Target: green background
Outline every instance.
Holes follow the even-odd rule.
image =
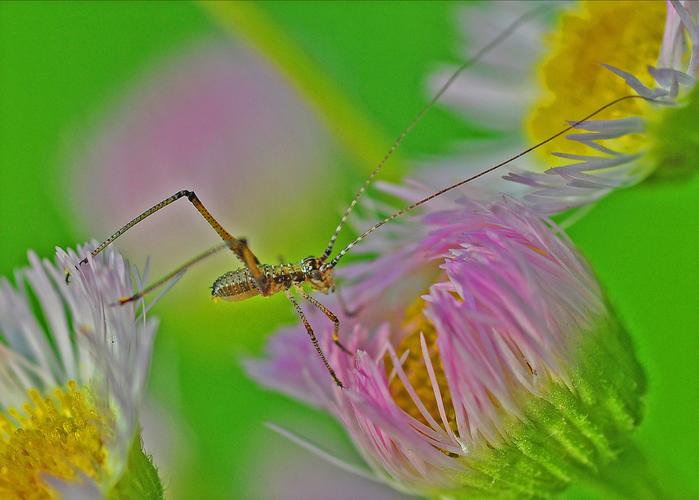
[[[148,67],[201,37],[228,36],[197,3],[4,3],[0,8],[0,272],[5,276],[26,262],[27,248],[49,257],[55,245],[73,245],[95,235],[86,234],[69,211],[61,156],[68,129],[74,135],[84,123]],[[646,184],[609,196],[569,232],[592,263],[618,312],[633,336],[650,381],[647,418],[638,434],[643,449],[653,456],[661,478],[688,497],[699,490],[697,444],[699,321],[696,302],[699,295],[699,178],[675,184]],[[293,322],[292,312],[283,300],[256,300],[248,304],[211,307],[204,290],[188,290],[204,298],[188,302],[182,293],[157,307],[162,323],[153,364],[152,393],[188,427],[188,461],[172,482],[171,495],[178,498],[247,498],[255,495],[254,483],[267,479],[251,463],[274,450],[275,437],[261,425],[268,419],[292,427],[310,422],[332,435],[341,434],[328,418],[283,397],[259,389],[244,377],[237,360],[243,353],[258,352],[273,326]],[[424,76],[440,62],[457,60],[459,43],[455,3],[301,4],[269,3],[260,6],[337,85],[353,105],[391,137],[407,124],[424,100]],[[436,109],[407,141],[401,155],[404,159],[441,151],[476,130]],[[299,227],[278,228],[297,247],[294,233],[302,226],[312,225],[314,235],[299,248],[280,249],[285,255],[302,256],[321,247],[335,223],[334,210],[319,211],[318,219],[299,221]],[[348,199],[367,167],[337,158],[352,168],[349,175],[338,175],[339,191]],[[568,497],[590,497],[579,487],[564,494]],[[178,397],[170,395],[168,381],[178,380]],[[146,256],[131,256],[140,263]]]

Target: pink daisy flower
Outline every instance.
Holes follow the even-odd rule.
[[[465,201],[421,219],[422,237],[409,239],[383,233],[375,236],[373,248],[392,249],[374,260],[345,268],[345,277],[357,283],[343,291],[354,299],[351,306],[364,305],[357,317],[341,317],[341,339],[356,354],[352,357],[340,351],[331,340],[331,327],[311,310],[307,311],[331,363],[346,386],[343,390],[332,384],[300,324],[282,330],[270,340],[264,359],[247,362],[249,373],[262,384],[332,413],[343,425],[375,477],[401,491],[421,495],[504,494],[539,497],[562,489],[575,479],[592,474],[614,458],[640,420],[644,379],[626,334],[610,310],[603,293],[586,263],[558,229],[518,202],[507,198],[488,204]]]

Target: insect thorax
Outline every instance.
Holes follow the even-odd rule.
[[[313,257],[309,257],[298,263],[273,265],[261,264],[260,268],[269,287],[266,295],[270,295],[287,290],[293,286],[301,286],[305,284],[318,291],[325,293],[332,291],[334,284],[331,270],[321,271],[319,259]],[[240,301],[262,294],[250,270],[246,268],[241,268],[225,273],[215,280],[212,286],[212,296],[218,298],[230,301]]]

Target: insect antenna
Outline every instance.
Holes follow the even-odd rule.
[[[336,241],[350,214],[361,196],[372,183],[376,176],[387,161],[399,147],[405,138],[434,106],[461,73],[470,66],[474,64],[489,51],[507,38],[522,24],[551,7],[546,5],[541,5],[526,12],[520,16],[493,39],[459,67],[439,89],[428,103],[424,105],[406,128],[398,136],[382,159],[374,168],[355,195],[343,214],[320,259],[324,263],[331,255]]]
[[[614,100],[597,109],[583,118],[573,123],[556,133],[511,157],[463,180],[442,189],[406,207],[395,212],[372,226],[357,237],[337,254],[330,262],[323,265],[323,269],[329,269],[334,268],[337,264],[354,246],[360,242],[370,234],[387,223],[407,213],[441,195],[470,182],[514,161],[534,150],[548,143],[571,130],[577,127],[584,122],[607,109],[623,101],[634,99],[642,99],[651,102],[655,102],[655,99],[650,98],[638,95],[627,95]]]

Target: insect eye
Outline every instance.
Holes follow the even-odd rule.
[[[302,260],[302,266],[306,272],[309,272],[314,271],[318,269],[318,264],[317,259],[316,259],[312,257],[308,257]]]

